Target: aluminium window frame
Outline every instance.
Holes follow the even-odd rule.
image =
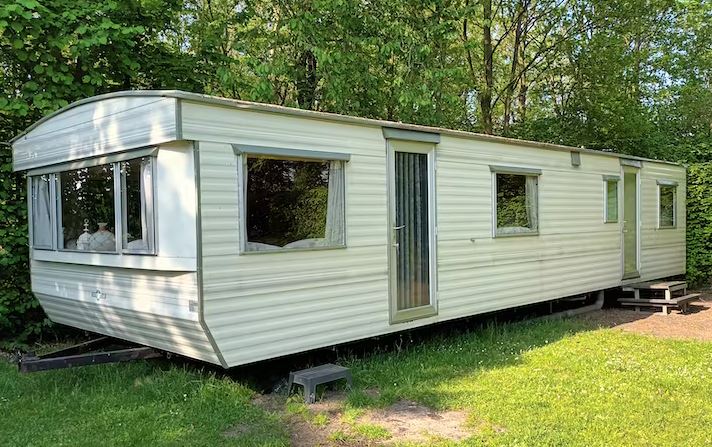
[[[662,230],[677,229],[678,219],[677,203],[678,199],[678,182],[669,180],[657,180],[657,229]],[[673,209],[672,218],[672,225],[662,225],[661,219],[662,203],[662,189],[667,187],[668,188],[672,188],[673,194],[672,205]]]
[[[620,223],[620,206],[621,202],[620,198],[621,192],[620,184],[621,178],[619,175],[603,175],[603,191],[604,195],[603,206],[603,224],[616,223]],[[616,205],[617,215],[616,219],[611,219],[608,214],[608,184],[612,182],[616,183]]]
[[[29,245],[32,250],[41,250],[47,252],[122,255],[156,255],[158,251],[157,234],[156,189],[156,171],[158,146],[151,147],[123,152],[106,156],[91,158],[49,166],[42,167],[28,171],[27,176],[28,192],[30,192],[28,199],[29,235]],[[114,201],[114,235],[116,242],[116,247],[114,251],[88,251],[60,248],[61,226],[61,173],[100,165],[111,165],[113,173]],[[149,232],[152,237],[150,250],[135,250],[123,249],[123,242],[124,198],[122,192],[122,178],[120,164],[125,161],[129,161],[147,157],[151,158],[151,179],[152,197],[150,223],[151,228]],[[51,212],[50,221],[52,229],[52,247],[35,247],[33,243],[32,210],[32,176],[48,175],[50,180],[50,194]]]
[[[531,236],[539,236],[541,227],[540,216],[540,178],[542,175],[542,170],[537,168],[508,166],[496,165],[488,165],[491,173],[492,194],[491,198],[492,202],[492,238],[526,237]],[[520,175],[525,177],[533,177],[537,178],[536,194],[537,198],[536,202],[537,204],[536,214],[537,218],[537,228],[529,231],[518,233],[499,233],[497,223],[497,174]]]
[[[36,250],[54,251],[56,246],[56,218],[54,197],[55,191],[55,174],[37,174],[39,175],[27,176],[27,187],[28,195],[27,199],[28,221],[28,237],[29,247]],[[34,241],[34,189],[32,179],[35,177],[44,175],[48,176],[50,209],[50,246],[35,246]]]
[[[348,191],[346,168],[351,156],[349,153],[329,152],[324,151],[295,149],[280,147],[273,147],[237,144],[232,144],[233,150],[237,160],[238,228],[239,232],[238,255],[261,255],[283,253],[347,249],[347,242],[348,226],[346,217],[348,213],[346,199]],[[344,185],[342,194],[343,212],[343,238],[340,244],[326,246],[308,247],[279,247],[274,249],[258,250],[247,250],[248,241],[246,215],[247,217],[247,191],[246,187],[248,174],[247,163],[248,158],[263,158],[279,160],[309,161],[313,162],[320,161],[324,162],[339,161],[342,165],[341,173]]]
[[[121,201],[121,211],[120,215],[121,227],[121,233],[117,232],[120,236],[119,247],[122,254],[157,255],[157,236],[156,227],[157,217],[155,194],[157,190],[156,183],[156,156],[149,154],[117,162],[119,173],[119,182]],[[124,231],[128,225],[128,200],[126,188],[126,175],[121,168],[121,164],[127,162],[134,160],[140,160],[148,157],[150,165],[151,180],[150,184],[151,192],[151,202],[147,207],[149,214],[147,220],[149,227],[147,231],[148,239],[148,249],[130,249],[124,247]]]

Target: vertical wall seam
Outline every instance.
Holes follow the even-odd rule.
[[[194,162],[197,212],[196,213],[196,253],[198,302],[198,317],[200,325],[222,366],[227,369],[229,367],[214,338],[205,320],[204,307],[203,278],[202,228],[201,186],[200,165],[199,142],[195,141],[193,144]]]

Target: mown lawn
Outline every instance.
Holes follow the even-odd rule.
[[[214,446],[218,445],[261,446],[282,446],[288,444],[288,435],[276,416],[269,414],[249,403],[254,392],[231,381],[177,367],[140,362],[129,364],[105,365],[20,375],[14,366],[0,359],[0,446]],[[235,424],[239,425],[239,436],[224,436]]]
[[[472,436],[459,442],[433,441],[428,445],[559,446],[693,446],[712,445],[712,343],[664,340],[607,329],[591,329],[579,320],[521,323],[440,338],[404,350],[343,361],[353,368],[356,383],[345,404],[346,414],[390,405],[402,399],[417,401],[438,410],[460,410],[467,413]],[[162,363],[141,363],[90,367],[20,376],[12,365],[0,362],[0,445],[37,445],[289,445],[289,427],[282,415],[266,412],[250,402],[255,392],[230,380]],[[336,446],[359,438],[333,439]],[[316,422],[315,430],[327,424],[323,415]]]

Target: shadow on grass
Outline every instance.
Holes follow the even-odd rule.
[[[289,372],[325,363],[338,363],[351,367],[356,381],[351,397],[354,402],[363,399],[370,400],[362,390],[389,382],[391,377],[400,377],[425,384],[466,374],[477,368],[496,368],[510,365],[518,361],[512,353],[545,345],[578,331],[588,330],[596,326],[578,320],[552,321],[530,320],[550,313],[582,305],[563,302],[559,303],[542,303],[435,324],[424,327],[350,343],[288,356],[230,369],[224,373],[232,379],[249,385],[262,393],[285,392],[286,380]],[[389,400],[387,392],[381,399],[385,405]]]

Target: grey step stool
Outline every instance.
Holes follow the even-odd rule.
[[[344,367],[333,364],[326,364],[294,372],[290,372],[287,392],[290,393],[294,384],[299,384],[303,386],[304,390],[305,402],[308,404],[315,402],[316,392],[316,386],[322,384],[342,379],[346,380],[349,387],[352,387],[352,376],[349,369]]]

